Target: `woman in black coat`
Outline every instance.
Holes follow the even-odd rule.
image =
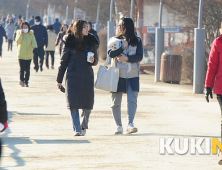
[[[7,110],[7,106],[6,104],[4,92],[1,84],[1,78],[0,80],[0,132],[3,132],[8,126],[7,120],[8,118]],[[2,148],[1,139],[0,141],[0,156],[1,158]]]
[[[63,48],[61,62],[58,73],[57,80],[58,84],[57,85],[59,89],[61,89],[63,78],[66,70],[67,70],[66,79],[66,88],[67,104],[69,109],[70,109],[75,136],[85,135],[86,131],[88,128],[88,122],[90,113],[93,108],[94,102],[94,75],[92,67],[93,66],[97,65],[98,61],[97,50],[96,45],[100,45],[98,41],[92,34],[88,33],[88,29],[87,22],[83,20],[78,20],[74,22],[73,31],[68,35],[67,39]],[[87,61],[87,52],[93,52],[95,57],[91,57],[89,61]],[[81,117],[82,121],[80,126],[79,113],[78,109],[83,109]]]
[[[68,25],[67,24],[63,24],[60,29],[60,31],[57,36],[57,38],[55,42],[55,46],[59,45],[59,53],[61,57],[62,48],[63,44],[63,36],[65,35],[68,28]]]

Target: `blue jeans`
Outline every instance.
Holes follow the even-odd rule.
[[[130,85],[131,84],[128,84],[127,91],[127,109],[128,119],[128,123],[133,123],[136,112],[137,106],[138,91],[133,91]],[[114,92],[116,93],[112,93],[111,100],[112,98],[112,103],[111,107],[112,109],[112,113],[117,125],[122,126],[121,115],[121,109],[122,97],[123,93],[121,92]]]
[[[81,122],[81,126],[80,124],[79,111],[78,109],[69,110],[71,111],[71,119],[73,126],[73,130],[76,132],[81,132],[81,128],[86,129],[88,129],[89,116],[91,112],[91,110],[89,109],[82,109]]]

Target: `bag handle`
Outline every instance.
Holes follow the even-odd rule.
[[[117,63],[117,61],[116,56],[115,58],[111,58],[111,67],[116,67]],[[108,67],[109,62],[110,58],[109,56],[108,56],[104,64],[104,66]]]
[[[109,62],[110,58],[108,55],[104,64],[104,66],[108,67]]]

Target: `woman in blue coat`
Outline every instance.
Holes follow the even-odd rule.
[[[75,136],[85,135],[86,131],[88,128],[88,122],[90,113],[93,108],[94,102],[94,75],[92,67],[93,66],[97,65],[98,61],[97,50],[96,45],[100,45],[98,41],[92,34],[88,33],[88,29],[87,22],[83,20],[78,20],[74,22],[73,31],[69,33],[63,48],[61,62],[58,73],[57,80],[58,84],[57,85],[59,89],[61,89],[63,78],[66,70],[67,70],[66,79],[66,87],[67,105],[71,112],[72,121],[73,125],[74,133]],[[87,52],[93,52],[95,56],[91,58],[90,61],[87,61]],[[82,122],[80,126],[79,113],[79,109],[83,110],[81,118],[82,118]]]

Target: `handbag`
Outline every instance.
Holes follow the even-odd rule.
[[[111,66],[112,67],[108,68],[108,65],[110,57],[107,57],[107,58],[104,65],[100,65],[100,67],[97,74],[97,79],[95,84],[95,88],[107,91],[113,92],[117,92],[117,88],[119,79],[119,68],[116,67],[116,59],[112,59]]]

